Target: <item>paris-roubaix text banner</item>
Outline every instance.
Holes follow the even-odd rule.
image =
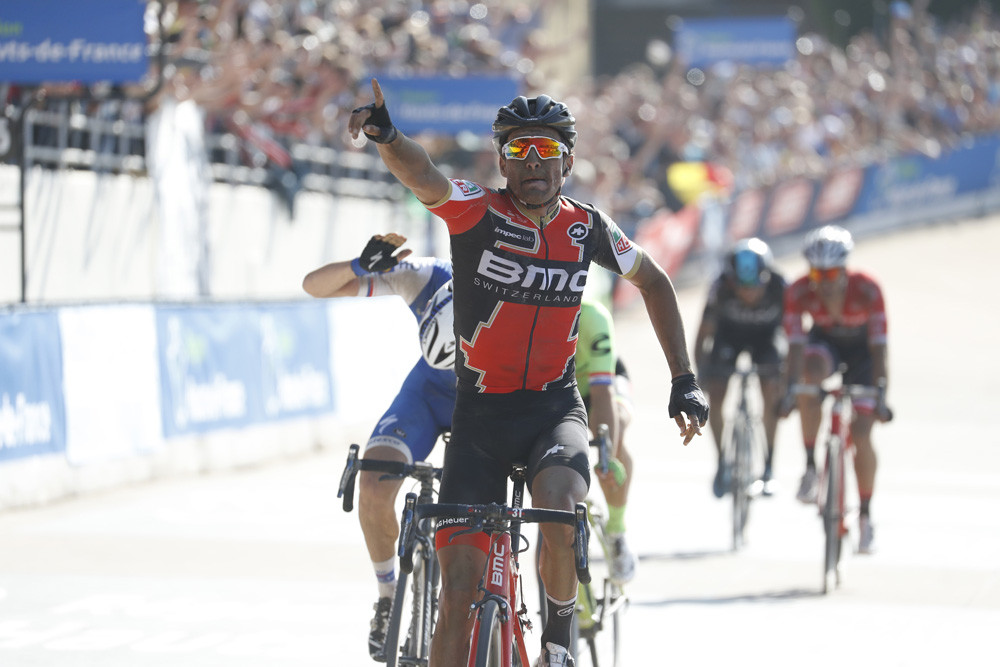
[[[116,83],[139,81],[147,70],[146,38],[143,27],[143,17],[147,3],[143,0],[0,0],[0,81],[28,84],[44,82],[71,81],[86,83],[104,81]]]

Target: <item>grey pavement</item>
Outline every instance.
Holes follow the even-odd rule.
[[[634,380],[637,414],[628,436],[638,465],[628,520],[633,547],[642,559],[625,625],[625,664],[890,665],[988,664],[995,661],[993,633],[1000,625],[1000,403],[1000,351],[995,340],[1000,318],[992,288],[997,276],[995,249],[1000,246],[1000,218],[900,232],[860,242],[852,262],[882,280],[889,309],[891,381],[890,398],[898,419],[874,432],[881,468],[872,509],[880,549],[872,556],[848,556],[842,586],[827,596],[820,594],[822,533],[815,509],[793,499],[804,461],[795,419],[780,426],[776,472],[779,494],[753,503],[746,548],[730,551],[728,503],[710,495],[714,456],[709,434],[684,448],[665,414],[668,373],[641,309],[618,318],[619,337]],[[44,507],[0,513],[0,664],[5,667],[258,666],[368,665],[366,636],[375,590],[355,515],[342,512],[334,491],[347,447],[343,450],[235,472],[171,479],[78,498]],[[693,337],[703,298],[702,289],[685,289],[680,296],[689,338]],[[805,268],[796,257],[781,261],[791,275]]]

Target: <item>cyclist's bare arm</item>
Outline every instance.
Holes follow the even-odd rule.
[[[803,366],[804,350],[805,346],[804,343],[798,342],[789,344],[786,363],[787,363],[787,387],[797,383],[801,380]]]
[[[308,273],[303,280],[303,289],[313,297],[320,298],[353,297],[358,295],[359,281],[351,266],[352,259],[327,264]],[[373,238],[387,242],[398,248],[406,242],[406,237],[393,233],[383,235],[374,235]],[[394,255],[397,260],[401,260],[410,255],[413,251],[405,248]]]
[[[637,269],[625,277],[638,288],[642,296],[652,325],[673,377],[693,372],[688,354],[683,325],[673,285],[666,273],[655,261],[640,249]],[[675,419],[681,429],[684,445],[688,444],[694,436],[702,434],[699,427],[705,425],[690,415],[678,415]]]
[[[875,344],[870,345],[872,360],[873,377],[877,385],[880,379],[883,379],[887,388],[888,380],[887,357],[887,347],[885,343]]]
[[[389,171],[423,203],[428,205],[439,203],[450,194],[451,184],[445,175],[435,166],[422,146],[398,131],[396,138],[389,143],[376,143],[377,150]],[[349,132],[353,138],[357,138],[363,131],[376,136],[380,133],[379,127],[365,123],[371,115],[370,109],[362,107],[353,111],[349,120]],[[372,78],[372,86],[375,106],[384,106],[385,102],[383,94],[377,80]]]
[[[694,347],[695,362],[700,372],[704,373],[706,369],[704,367],[707,363],[707,356],[708,352],[707,347],[708,341],[714,340],[716,329],[716,324],[714,319],[708,316],[703,316],[697,332]]]
[[[350,260],[346,260],[327,264],[310,272],[303,280],[303,289],[311,296],[318,298],[328,298],[352,296],[357,295],[359,287],[359,280],[352,270]]]

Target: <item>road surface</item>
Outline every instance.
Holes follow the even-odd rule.
[[[637,393],[637,415],[629,436],[638,465],[628,519],[632,544],[642,558],[626,619],[626,665],[898,665],[981,664],[995,659],[993,634],[1000,625],[1000,401],[997,297],[986,292],[996,280],[1000,217],[902,232],[861,242],[851,260],[882,280],[889,309],[891,378],[890,401],[898,419],[874,432],[881,465],[872,509],[879,549],[875,555],[849,557],[842,587],[826,597],[820,594],[822,535],[815,509],[798,504],[793,497],[804,462],[796,420],[781,423],[776,468],[779,494],[754,504],[744,551],[730,552],[728,504],[711,496],[714,455],[709,435],[684,448],[665,416],[667,371],[641,311],[621,317],[618,328]],[[0,513],[0,664],[6,667],[349,666],[370,664],[365,643],[375,588],[355,515],[342,513],[334,492],[348,442],[342,450],[255,469],[155,482],[33,509]],[[680,293],[689,339],[693,337],[704,294],[697,288]],[[804,269],[800,259],[781,262],[791,276]]]

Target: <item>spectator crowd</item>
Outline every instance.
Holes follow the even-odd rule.
[[[246,162],[292,170],[291,145],[302,144],[358,153],[374,152],[365,142],[351,143],[345,128],[351,108],[370,101],[369,74],[446,74],[456,77],[503,73],[518,77],[524,94],[548,93],[565,101],[577,117],[580,134],[575,171],[566,190],[607,210],[627,228],[656,209],[682,205],[667,179],[667,166],[678,161],[707,161],[731,171],[736,189],[772,183],[797,175],[817,177],[844,165],[864,165],[910,151],[935,156],[973,135],[1000,131],[1000,22],[983,3],[958,20],[944,25],[926,11],[927,0],[894,3],[885,34],[862,31],[842,49],[815,33],[802,31],[796,43],[796,57],[777,70],[723,62],[704,70],[688,68],[664,43],[650,45],[648,58],[615,75],[579,81],[554,81],[537,73],[562,38],[545,15],[564,0],[410,0],[388,3],[377,0],[153,0],[147,8],[147,34],[164,57],[153,59],[148,85],[127,91],[151,112],[167,98],[195,101],[204,111],[209,133],[231,133],[242,137]],[[437,162],[485,184],[496,184],[495,156],[485,127],[481,137],[421,137]]]

